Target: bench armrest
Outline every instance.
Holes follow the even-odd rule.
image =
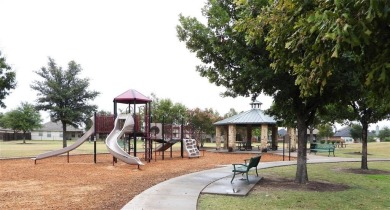
[[[232,164],[234,168],[234,170],[236,170],[236,166],[248,166],[244,164]]]

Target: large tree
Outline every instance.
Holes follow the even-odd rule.
[[[66,126],[71,125],[78,128],[82,123],[86,122],[89,117],[98,107],[95,105],[89,104],[89,100],[93,100],[100,92],[88,90],[89,83],[89,79],[86,78],[82,79],[77,77],[82,70],[80,65],[73,61],[68,62],[68,69],[64,70],[56,64],[52,58],[49,58],[48,66],[34,72],[40,76],[42,80],[33,82],[31,88],[39,92],[36,107],[40,110],[49,111],[50,117],[55,123],[59,121],[62,123],[63,133],[63,147],[67,147],[66,134]]]
[[[329,86],[329,80],[336,74],[345,74],[349,76],[342,84],[345,94],[342,103],[353,108],[355,115],[353,120],[358,120],[363,126],[361,135],[362,143],[362,169],[368,169],[367,162],[367,136],[369,124],[388,118],[390,111],[390,26],[390,9],[390,1],[385,0],[369,1],[364,0],[350,1],[346,0],[332,1],[323,0],[313,1],[302,1],[285,0],[277,4],[283,10],[295,9],[296,13],[301,15],[299,21],[293,21],[294,33],[289,36],[285,46],[292,51],[298,51],[303,47],[308,47],[309,52],[301,55],[298,60],[288,59],[293,72],[297,75],[296,83],[300,85],[303,94],[308,95],[315,94],[322,91],[324,87]],[[302,13],[308,5],[314,9]],[[309,39],[311,46],[305,45]],[[278,40],[274,36],[272,40]]]
[[[39,111],[35,108],[33,104],[30,104],[26,102],[22,102],[20,106],[19,107],[4,114],[4,115],[1,119],[2,123],[4,127],[9,128],[15,131],[16,132],[20,131],[23,132],[23,143],[25,143],[26,137],[26,133],[41,127],[41,117]]]
[[[16,87],[16,83],[15,78],[16,80],[16,74],[6,62],[5,56],[4,58],[0,50],[0,107],[5,108],[6,108],[6,106],[3,101],[7,95],[9,95],[11,90],[15,88]]]
[[[290,18],[297,20],[300,16],[294,13],[294,7],[287,11],[282,11],[277,7],[272,11],[265,9],[270,7],[267,1],[252,1],[248,4],[236,5],[233,0],[209,0],[202,11],[208,21],[206,26],[195,18],[180,16],[180,24],[177,29],[179,39],[185,42],[188,49],[192,52],[196,52],[196,56],[204,63],[196,68],[199,74],[218,86],[225,86],[227,90],[223,96],[251,96],[255,98],[262,93],[273,96],[274,104],[272,111],[278,120],[282,119],[289,124],[295,124],[298,129],[298,154],[296,178],[296,182],[305,184],[308,180],[306,161],[307,127],[313,123],[317,109],[331,100],[337,100],[337,86],[325,88],[321,91],[306,97],[296,83],[297,79],[296,74],[292,73],[288,58],[299,59],[299,55],[304,54],[305,50],[291,52],[285,48],[288,38],[294,31],[292,23],[286,24]],[[277,50],[269,49],[273,45]],[[338,80],[333,77],[333,84]],[[272,36],[279,40],[271,40]]]

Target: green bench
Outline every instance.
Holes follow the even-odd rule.
[[[232,183],[234,179],[236,174],[242,174],[242,175],[246,174],[246,179],[249,185],[248,173],[251,168],[255,168],[257,177],[258,175],[257,167],[260,161],[261,157],[261,155],[250,158],[251,159],[245,160],[245,164],[232,164],[233,166],[233,171],[232,169],[233,175],[231,182]]]
[[[335,145],[331,144],[311,144],[310,149],[310,153],[313,152],[316,154],[318,152],[328,152],[328,158],[332,152],[334,157],[335,156],[334,151],[335,153]]]

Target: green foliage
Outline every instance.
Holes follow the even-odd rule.
[[[390,129],[387,127],[385,127],[379,131],[378,137],[379,137],[381,141],[388,141],[385,139],[390,139]]]
[[[368,124],[379,120],[390,113],[390,94],[382,94],[390,89],[388,74],[390,46],[389,21],[388,8],[390,3],[386,1],[348,1],[297,1],[293,0],[275,1],[208,0],[202,12],[207,19],[207,25],[201,23],[195,18],[180,16],[180,24],[177,28],[179,40],[184,41],[188,49],[195,54],[204,63],[196,68],[202,77],[207,77],[211,83],[226,87],[227,91],[222,95],[234,97],[238,95],[255,97],[262,93],[273,96],[274,102],[267,114],[273,115],[282,126],[298,127],[299,145],[305,145],[307,141],[305,133],[308,126],[314,124],[317,111],[330,104],[340,104],[342,112],[350,109],[346,106],[359,101],[358,106],[363,109],[355,110],[355,116],[346,116],[352,120],[360,120],[366,129]],[[305,167],[303,146],[298,151],[298,167]],[[340,120],[345,117],[341,114],[333,119]],[[299,169],[300,174],[306,169]]]
[[[61,121],[63,128],[63,146],[66,147],[66,125],[70,125],[77,127],[89,119],[98,106],[89,104],[88,102],[98,96],[100,92],[87,90],[89,83],[89,79],[80,79],[78,76],[82,70],[80,65],[73,61],[68,62],[68,69],[64,70],[56,64],[52,58],[49,58],[48,67],[43,67],[35,73],[41,77],[42,81],[34,81],[30,88],[38,92],[38,96],[36,108],[39,110],[49,111],[50,117],[54,122]]]
[[[0,50],[0,107],[5,108],[6,108],[6,106],[3,101],[7,95],[8,96],[10,94],[11,90],[15,88],[16,86],[16,74],[6,62],[5,56],[4,58],[2,55]]]
[[[173,103],[171,99],[165,98],[167,99],[163,99],[157,98],[156,94],[152,94],[151,98],[152,100],[152,120],[154,122],[158,122],[162,123],[164,120],[164,123],[171,124],[181,124],[181,120],[187,116],[187,107],[184,105],[180,103]]]
[[[228,113],[227,113],[222,117],[224,118],[228,118],[234,116],[238,114],[236,110],[233,108],[231,108]]]
[[[328,137],[326,138],[331,137],[334,135],[334,134],[332,125],[328,124],[322,124],[318,126],[318,131],[319,129],[318,136],[323,138]]]
[[[218,113],[219,112],[214,112],[213,109],[208,109],[202,110],[198,108],[191,110],[188,111],[189,123],[193,126],[195,137],[196,139],[201,141],[202,144],[205,140],[205,134],[215,135],[215,128],[213,124],[215,122],[219,120],[221,120],[221,118]]]
[[[355,141],[362,138],[362,126],[359,124],[353,124],[351,125],[350,134],[351,136]]]
[[[205,135],[208,134],[212,135],[215,134],[215,128],[213,123],[221,119],[218,112],[216,112],[212,109],[208,109],[202,110],[197,108],[190,110],[181,103],[174,103],[169,99],[162,99],[158,98],[154,93],[150,98],[153,100],[152,107],[152,122],[164,122],[168,124],[180,124],[183,122],[180,120],[184,119],[184,123],[193,127],[194,134],[196,139],[201,141],[202,144],[206,140]]]
[[[26,133],[41,127],[41,117],[39,112],[33,105],[26,102],[22,102],[20,106],[16,109],[10,111],[4,114],[5,115],[1,118],[2,124],[5,128],[9,128],[15,131],[21,131],[24,133],[24,137],[23,141],[25,144],[25,137]]]

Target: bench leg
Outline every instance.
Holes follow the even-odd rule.
[[[231,182],[232,183],[235,177],[236,173],[234,172],[233,171],[233,176]]]

